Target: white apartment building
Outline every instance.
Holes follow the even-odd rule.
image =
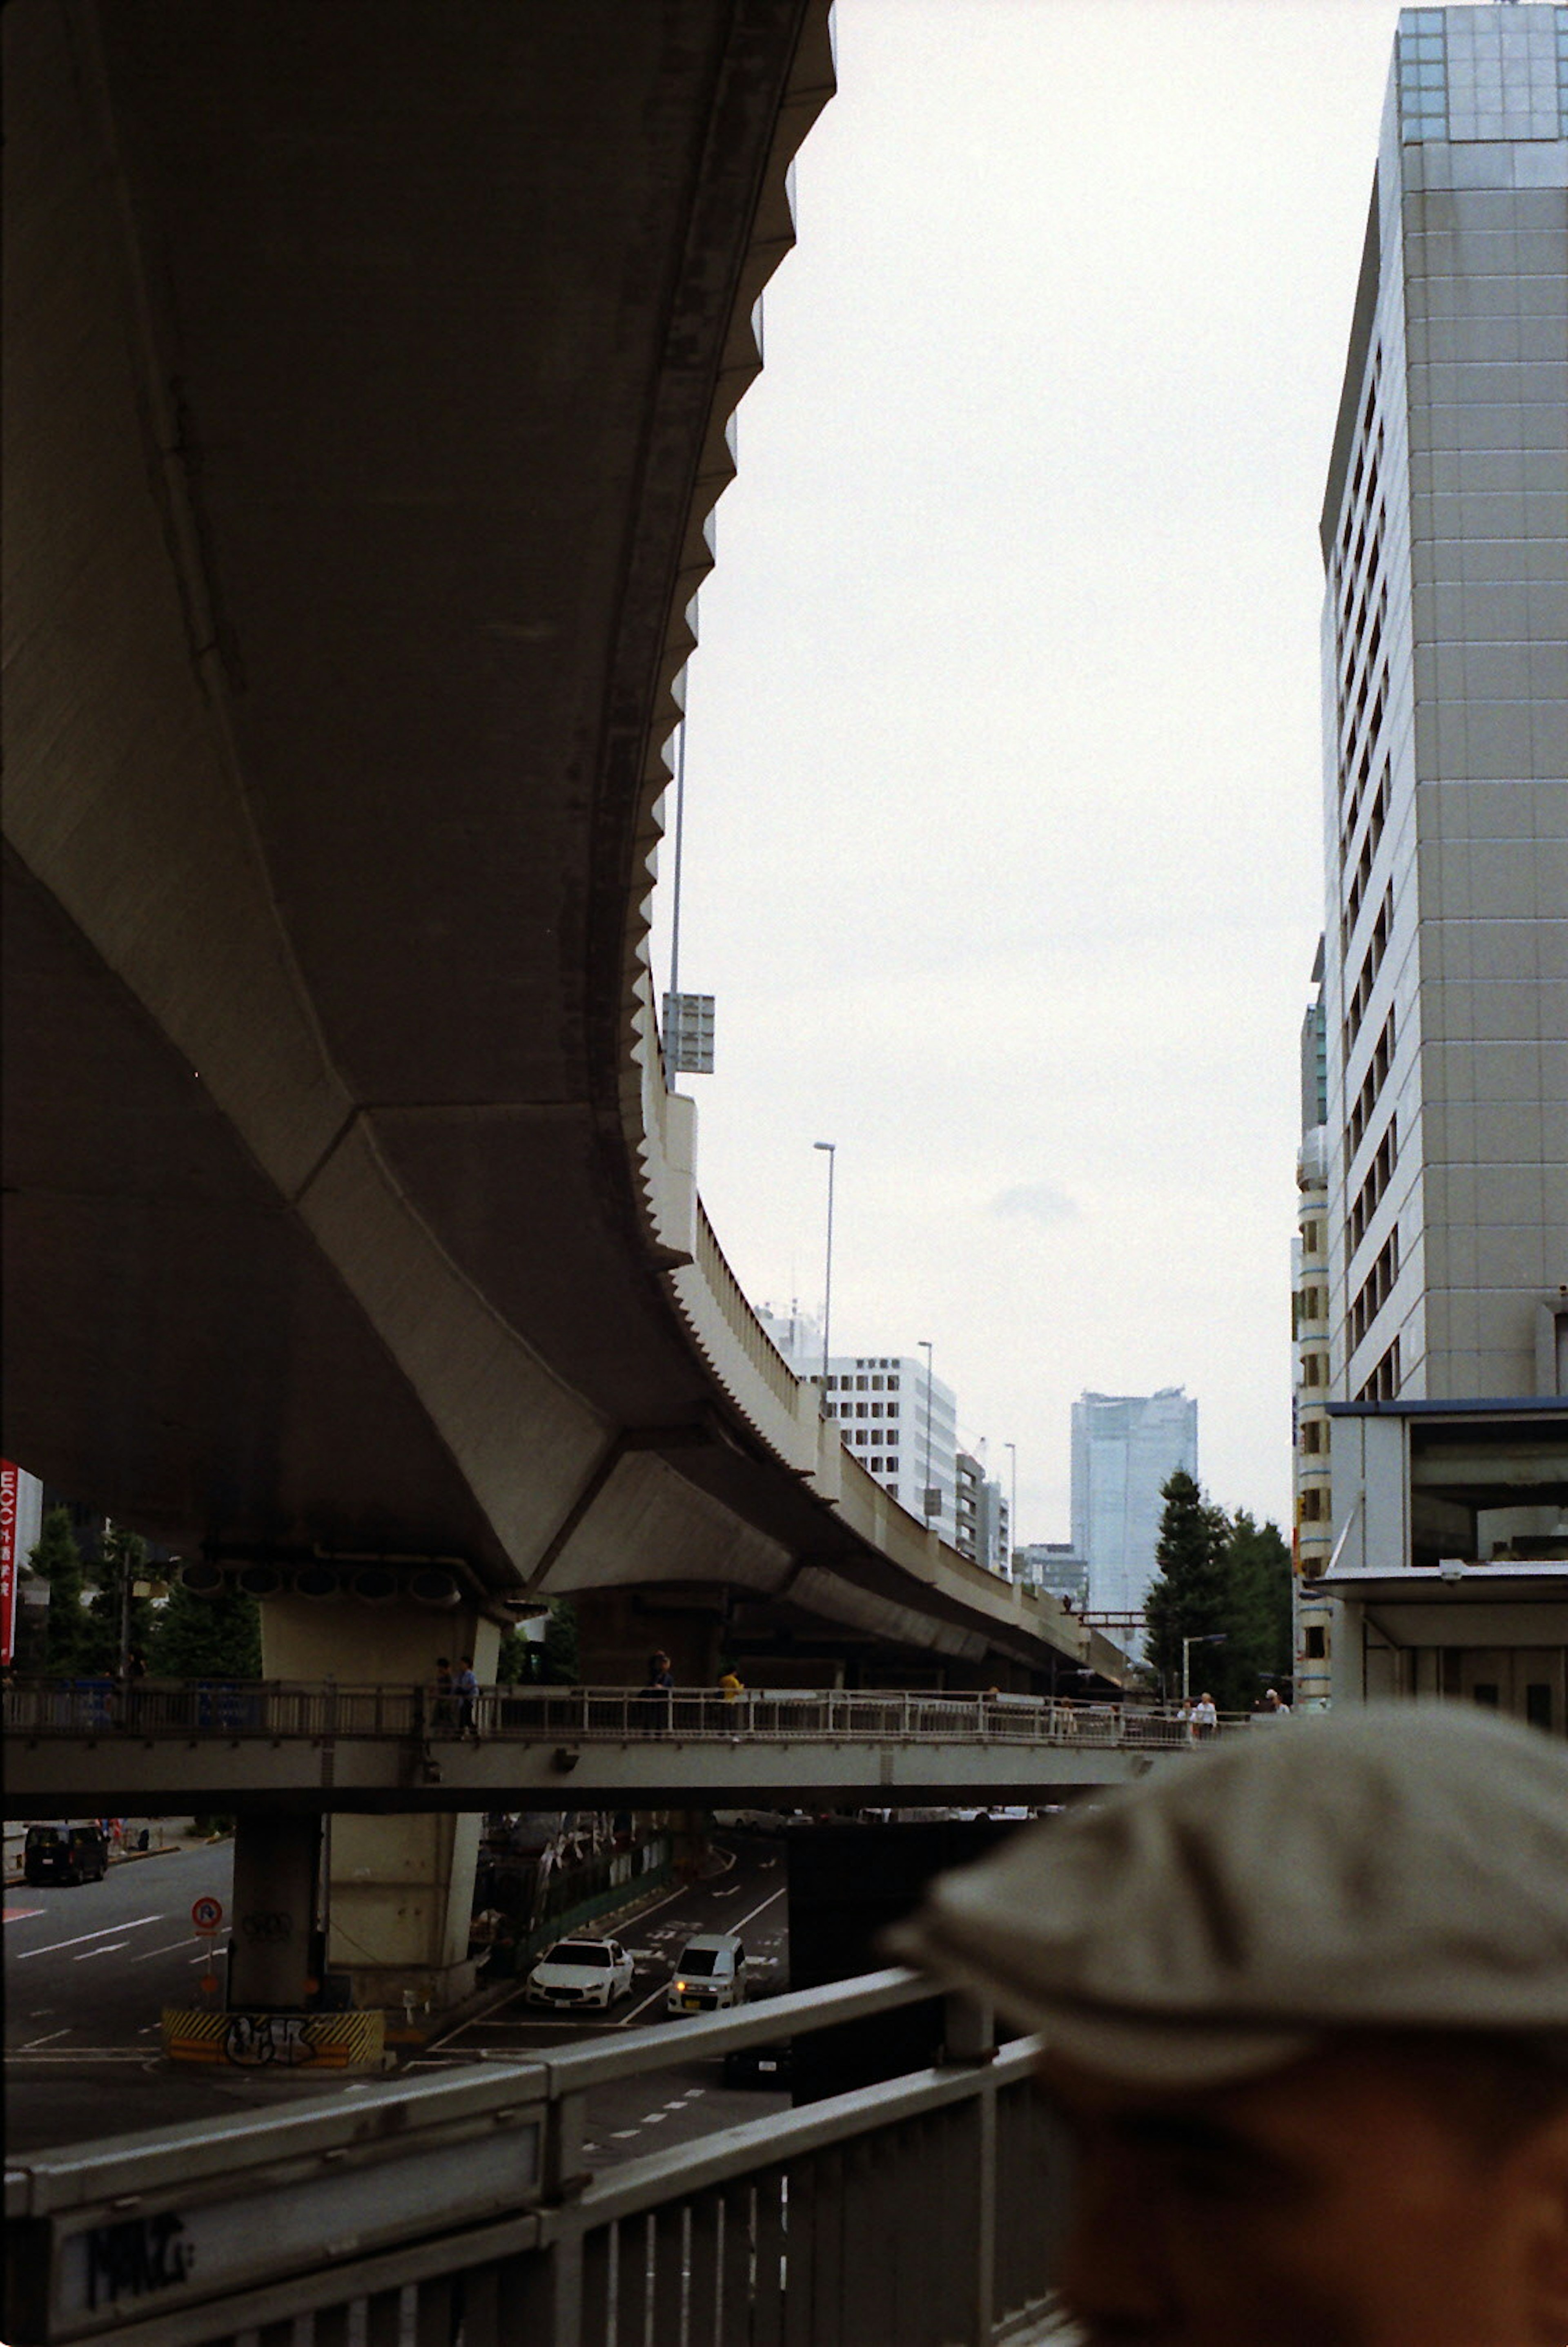
[[[1471,1696],[1563,1730],[1568,1685],[1568,7],[1522,4],[1401,12],[1322,520],[1327,916],[1323,981],[1326,1072],[1322,1182],[1326,1325],[1310,1341],[1326,1360],[1333,1513],[1321,1586],[1332,1594],[1333,1690]]]
[[[921,1356],[834,1356],[829,1362],[823,1406],[825,1414],[840,1422],[842,1440],[860,1462],[905,1510],[938,1531],[942,1539],[957,1546],[957,1401],[952,1389],[930,1375]]]
[[[1149,1584],[1156,1575],[1156,1551],[1163,1510],[1162,1487],[1177,1470],[1197,1476],[1197,1404],[1177,1387],[1145,1396],[1111,1396],[1085,1391],[1072,1409],[1071,1503],[1073,1548],[1087,1560],[1089,1610],[1121,1616],[1141,1612]]]
[[[758,1314],[767,1333],[797,1374],[824,1385],[823,1414],[838,1421],[845,1446],[904,1509],[936,1529],[951,1545],[961,1543],[956,1397],[952,1388],[929,1375],[924,1356],[830,1356],[824,1371],[821,1324],[794,1305],[787,1313],[764,1303]],[[997,1571],[1006,1569],[1005,1511],[999,1533],[993,1522],[999,1491],[986,1504],[991,1514],[985,1536],[998,1554]],[[963,1512],[964,1553],[975,1555],[977,1501],[971,1491]],[[928,1490],[936,1496],[929,1511],[925,1504]]]

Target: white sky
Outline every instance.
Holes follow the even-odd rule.
[[[1288,1522],[1289,1288],[1301,1022],[1321,910],[1318,518],[1343,364],[1397,10],[1385,0],[839,0],[839,89],[797,162],[799,242],[767,293],[767,368],[738,410],[739,479],[724,496],[690,680],[680,984],[718,996],[718,1072],[682,1082],[699,1100],[699,1187],[751,1300],[820,1311],[827,1162],[812,1143],[838,1143],[833,1349],[911,1352],[922,1337],[1005,1489],[1017,1446],[1020,1540],[1068,1537],[1070,1403],[1084,1388],[1134,1393],[1180,1383],[1199,1399],[1200,1474],[1214,1499]],[[667,980],[670,844],[657,896],[657,981]]]

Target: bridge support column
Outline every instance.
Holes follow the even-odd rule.
[[[669,1654],[674,1682],[679,1686],[712,1686],[717,1684],[723,1653],[724,1616],[719,1605],[668,1606],[630,1592],[603,1591],[573,1596],[578,1632],[579,1666],[585,1685],[638,1686],[646,1682],[650,1654],[657,1650]]]
[[[328,1967],[350,1975],[356,2005],[400,2011],[410,1998],[422,2009],[443,2011],[473,1992],[475,1969],[467,1953],[476,1863],[482,1829],[480,1815],[333,1815],[328,1838]],[[441,1655],[456,1666],[469,1654],[482,1685],[494,1679],[500,1631],[468,1606],[438,1613],[424,1605],[365,1604],[349,1597],[325,1603],[293,1596],[268,1599],[262,1604],[263,1668],[268,1676],[311,1681],[334,1676],[343,1685],[431,1686]],[[435,1723],[432,1752],[439,1767],[442,1727]]]
[[[232,2010],[300,2010],[315,1988],[317,1895],[321,1832],[319,1816],[291,1815],[241,1815],[235,1829],[232,1924],[226,2002]]]

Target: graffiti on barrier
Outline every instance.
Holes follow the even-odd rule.
[[[115,2304],[122,2295],[137,2298],[185,2282],[194,2258],[190,2245],[178,2238],[186,2230],[180,2216],[163,2213],[96,2228],[87,2234],[87,2296],[89,2309],[96,2309],[101,2301]]]
[[[316,2053],[311,2017],[297,2014],[239,2014],[229,2017],[223,2039],[223,2056],[232,2065],[249,2067],[271,2065],[300,2066],[315,2062]]]
[[[241,2069],[313,2067],[324,2069],[380,2068],[384,2046],[384,2014],[379,2010],[326,2013],[274,2010],[192,2011],[165,2009],[162,2024],[163,2051],[172,2060],[231,2065]]]

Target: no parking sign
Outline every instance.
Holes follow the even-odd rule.
[[[210,1896],[203,1896],[196,1899],[191,1910],[191,1917],[194,1927],[199,1933],[210,1934],[217,1932],[222,1921],[223,1910],[220,1901]]]

